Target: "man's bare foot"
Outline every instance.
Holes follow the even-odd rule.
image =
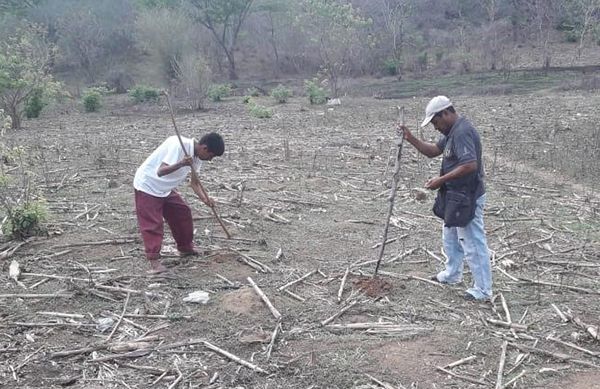
[[[149,260],[151,269],[149,272],[155,274],[163,273],[168,271],[168,269],[157,259],[153,259],[155,260]]]

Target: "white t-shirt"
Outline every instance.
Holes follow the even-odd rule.
[[[167,197],[171,191],[184,182],[191,171],[191,167],[185,166],[169,174],[158,177],[157,172],[162,163],[173,165],[183,159],[185,155],[178,140],[177,136],[171,136],[164,141],[142,164],[137,170],[134,178],[133,185],[135,189],[157,197]],[[193,167],[198,173],[203,162],[194,155],[194,139],[182,137],[182,141],[189,155],[193,157]]]

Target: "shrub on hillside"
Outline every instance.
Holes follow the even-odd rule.
[[[207,96],[214,102],[218,102],[222,101],[225,97],[229,97],[231,94],[231,89],[230,85],[226,84],[215,84],[217,85],[212,85],[208,90]]]
[[[272,116],[272,110],[264,106],[256,104],[256,102],[250,98],[248,100],[248,109],[251,116],[258,118],[271,118]]]
[[[389,58],[383,61],[383,70],[385,74],[390,76],[394,76],[398,74],[399,67],[401,62],[393,58]]]
[[[152,102],[157,102],[160,94],[159,90],[150,86],[139,84],[129,91],[129,95],[133,100],[133,101],[137,103]]]
[[[86,112],[94,112],[98,111],[101,105],[102,96],[100,92],[95,89],[88,89],[84,94],[82,100],[84,107]]]
[[[292,96],[292,94],[290,90],[284,86],[280,84],[271,91],[271,97],[273,97],[274,98],[276,102],[281,104],[286,103],[288,99]]]
[[[318,85],[316,78],[312,80],[305,80],[305,87],[307,95],[309,99],[310,104],[325,104],[327,100],[327,94],[324,88]]]
[[[10,213],[7,217],[6,223],[2,226],[2,230],[5,235],[18,239],[24,239],[31,236],[43,234],[44,230],[42,223],[46,221],[47,217],[47,209],[44,202],[40,201],[30,201],[31,202],[12,208]]]
[[[39,88],[33,91],[31,95],[27,100],[25,106],[25,114],[27,118],[38,118],[42,110],[46,105],[44,98],[43,90]]]

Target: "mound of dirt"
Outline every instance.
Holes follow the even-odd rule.
[[[251,288],[241,288],[243,289],[236,290],[226,294],[222,298],[220,304],[224,310],[238,314],[252,316],[254,315],[256,311],[262,308],[262,301]]]
[[[392,290],[392,284],[389,282],[379,277],[371,278],[373,277],[363,277],[354,281],[353,283],[356,287],[364,292],[368,296],[374,298],[379,297],[383,297]]]

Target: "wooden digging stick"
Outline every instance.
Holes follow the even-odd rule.
[[[176,124],[174,113],[170,100],[169,94],[165,91],[164,91],[169,109],[173,125],[180,144],[185,156],[190,157],[184,145]],[[219,223],[225,234],[227,239],[231,239],[231,236],[217,212],[217,211],[214,205],[211,208],[214,216]],[[192,179],[196,181],[204,197],[208,199],[207,193],[204,189],[199,179],[193,166],[192,165],[191,170]]]
[[[390,196],[388,197],[389,204],[387,216],[382,238],[382,242],[380,248],[379,255],[373,277],[377,276],[378,271],[384,253],[388,232],[391,216],[393,212],[395,197],[399,180],[400,164],[404,135],[402,129],[399,133],[400,138],[397,144],[398,147],[395,164],[395,168]],[[398,108],[402,126],[405,126],[404,113],[404,106]]]

